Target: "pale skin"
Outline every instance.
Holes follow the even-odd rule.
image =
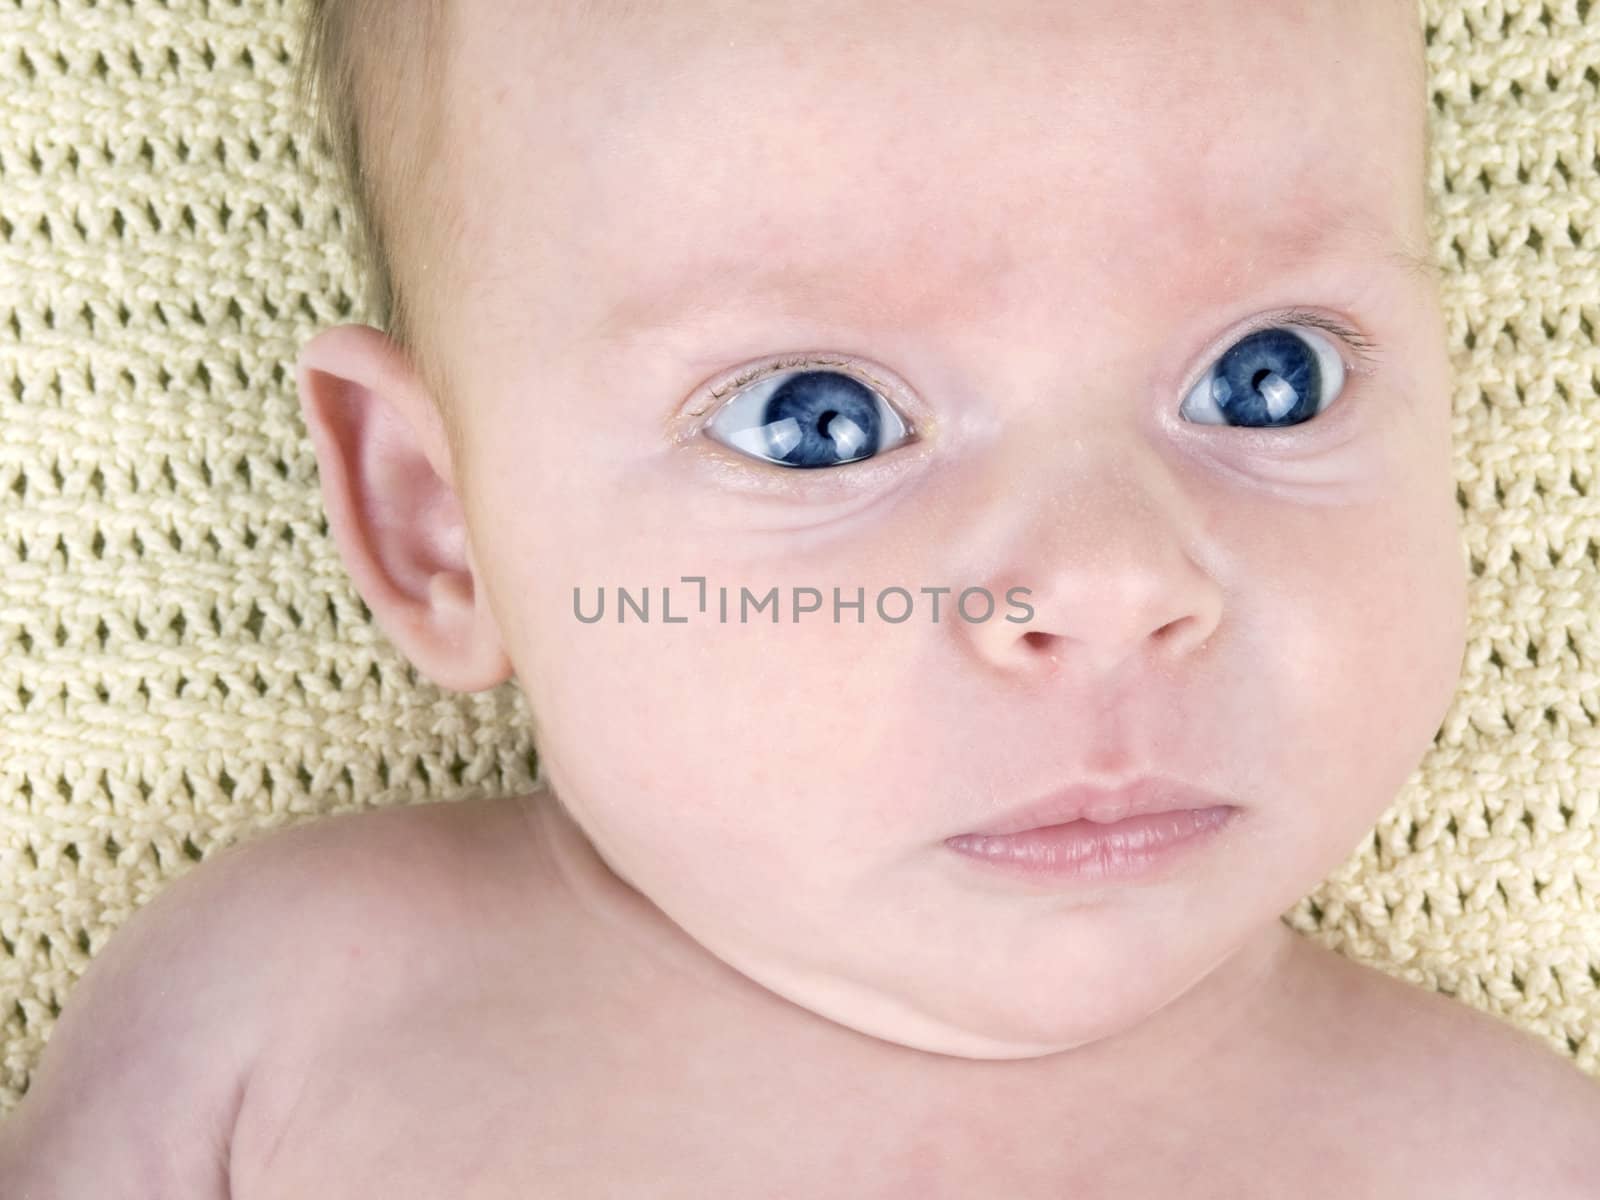
[[[235,1200],[318,1194],[455,1195],[847,1196],[1504,1195],[1513,1184],[1576,1197],[1597,1184],[1584,1152],[1600,1110],[1592,1081],[1510,1026],[1320,949],[1278,918],[1352,852],[1425,754],[1457,687],[1467,600],[1451,475],[1449,364],[1436,282],[1425,272],[1420,37],[1409,3],[699,3],[551,39],[539,6],[461,0],[449,107],[462,207],[453,299],[430,310],[464,402],[452,448],[417,373],[375,329],[343,325],[305,346],[298,375],[331,523],[352,577],[394,643],[441,686],[476,691],[515,676],[535,714],[548,787],[527,797],[377,814],[295,831],[295,851],[345,903],[326,907],[331,954],[295,968],[316,1000],[271,1016],[231,1143]],[[1035,891],[976,874],[942,843],[999,811],[1082,779],[1159,771],[1223,792],[1244,811],[1227,836],[1141,883]],[[879,385],[917,435],[870,460],[804,472],[754,460],[706,436],[712,388],[741,368],[807,355]],[[1030,622],[578,624],[572,589],[673,584],[689,574],[732,588],[1030,587]],[[1292,307],[1342,321],[1373,346],[1319,415],[1290,429],[1220,428],[1178,414],[1187,390],[1250,326]]]

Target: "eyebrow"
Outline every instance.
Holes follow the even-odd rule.
[[[876,294],[872,288],[861,288],[857,282],[895,277],[881,266],[863,272],[816,269],[760,262],[753,266],[747,257],[724,255],[704,261],[660,288],[627,294],[592,326],[588,336],[604,344],[617,344],[650,331],[690,326],[722,312],[751,311],[794,313],[812,308],[830,298],[843,301],[856,294]],[[1310,261],[1349,241],[1374,250],[1388,266],[1416,280],[1437,285],[1443,274],[1434,258],[1396,232],[1352,213],[1295,225],[1262,243],[1277,262],[1298,263]],[[916,268],[899,266],[901,272]]]
[[[1436,283],[1441,281],[1443,274],[1436,257],[1425,245],[1412,241],[1409,237],[1362,213],[1346,212],[1307,228],[1298,229],[1283,239],[1283,249],[1303,260],[1330,245],[1337,245],[1341,239],[1358,240],[1389,265],[1425,282]]]

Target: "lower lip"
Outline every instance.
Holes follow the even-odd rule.
[[[1145,814],[1103,824],[1082,820],[1003,835],[965,834],[945,840],[951,848],[988,866],[1028,878],[1050,880],[1080,880],[1129,879],[1144,876],[1176,858],[1180,853],[1205,842],[1228,823],[1239,810],[1229,805],[1212,808]]]

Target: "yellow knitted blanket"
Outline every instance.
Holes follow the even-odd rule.
[[[12,0],[0,9],[0,1114],[14,1106],[76,980],[118,925],[170,881],[225,845],[338,810],[525,791],[534,781],[528,714],[514,682],[480,695],[448,694],[421,679],[380,633],[347,577],[327,529],[291,369],[300,344],[320,326],[366,317],[332,171],[299,122],[290,96],[298,0]],[[1433,748],[1369,838],[1287,917],[1299,930],[1352,957],[1530,1029],[1600,1077],[1600,482],[1600,0],[1419,0],[1432,73],[1434,233],[1456,370],[1455,465],[1472,611],[1462,685]]]

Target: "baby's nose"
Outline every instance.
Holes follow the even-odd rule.
[[[1041,470],[1035,461],[989,514],[988,568],[976,582],[996,597],[996,616],[985,622],[956,621],[972,652],[994,668],[1035,673],[1069,670],[1104,675],[1139,655],[1170,661],[1190,653],[1208,639],[1221,617],[1223,591],[1218,580],[1194,559],[1203,535],[1194,507],[1162,465],[1138,464],[1139,451],[1097,458],[1087,446],[1066,449],[1059,463]]]

